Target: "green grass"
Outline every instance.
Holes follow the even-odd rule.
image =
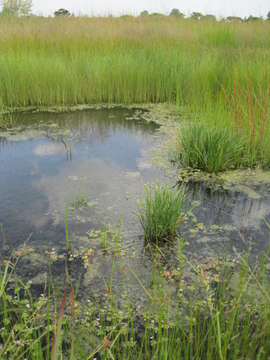
[[[210,124],[196,122],[192,125],[181,128],[178,133],[177,142],[177,152],[176,157],[183,167],[189,167],[202,170],[211,173],[237,168],[248,165],[248,160],[247,156],[248,146],[247,142],[239,134],[235,134],[230,130],[217,127]]]
[[[145,199],[140,202],[138,216],[144,231],[144,237],[147,242],[154,242],[157,244],[164,241],[173,239],[177,234],[177,229],[180,223],[183,212],[184,194],[184,190],[177,190],[173,189],[167,185],[158,183],[157,185],[147,185],[145,188]]]
[[[172,103],[186,108],[193,120],[194,116],[207,123],[213,122],[222,128],[227,127],[235,127],[249,138],[251,151],[248,155],[253,160],[265,167],[270,167],[270,155],[268,147],[270,132],[270,86],[270,54],[269,21],[251,22],[243,24],[206,21],[198,21],[156,16],[151,17],[93,18],[27,18],[23,19],[1,18],[0,27],[0,108],[55,106],[106,103],[136,104],[145,103]]]
[[[6,263],[0,274],[0,359],[11,359],[45,360],[54,359],[80,359],[84,360],[97,358],[104,359],[188,359],[268,359],[270,351],[269,337],[270,325],[270,303],[269,280],[267,268],[269,253],[264,254],[257,263],[251,266],[248,256],[238,256],[234,262],[224,259],[212,259],[210,262],[196,265],[191,263],[182,251],[182,246],[179,242],[179,267],[164,271],[163,260],[159,252],[155,256],[152,286],[146,288],[143,279],[139,279],[130,267],[125,270],[138,281],[145,294],[147,300],[143,309],[135,306],[130,297],[123,294],[120,302],[114,295],[113,290],[102,299],[93,299],[87,302],[77,300],[68,289],[61,297],[56,295],[49,280],[47,293],[38,298],[33,298],[29,286],[23,284],[16,272],[16,263]],[[185,278],[183,268],[192,270],[192,277]],[[176,291],[170,292],[167,285],[167,277]],[[118,266],[122,259],[114,256],[114,266]]]
[[[0,19],[0,106],[2,110],[30,106],[38,107],[104,103],[138,104],[143,103],[172,103],[185,108],[190,116],[191,126],[183,130],[180,146],[186,141],[188,152],[181,151],[181,161],[196,167],[203,166],[208,171],[255,164],[270,168],[269,138],[270,134],[270,51],[269,22],[258,22],[239,24],[213,23],[154,16],[141,18],[51,18]],[[270,330],[270,300],[268,262],[269,253],[265,254],[259,262],[251,266],[247,257],[237,257],[236,262],[220,261],[211,266],[211,271],[207,266],[192,264],[184,255],[179,244],[179,267],[169,271],[163,268],[160,259],[156,258],[152,284],[149,288],[130,268],[123,269],[136,279],[148,299],[144,309],[138,309],[129,297],[122,301],[121,308],[113,293],[113,275],[104,292],[105,303],[93,299],[87,304],[76,299],[66,265],[62,278],[67,280],[67,291],[59,297],[52,284],[53,278],[48,282],[44,296],[34,298],[29,285],[22,282],[16,271],[17,259],[5,263],[1,258],[0,280],[0,359],[93,359],[98,356],[102,359],[268,359],[270,352],[269,334]],[[175,237],[181,216],[184,194],[162,184],[146,188],[146,196],[139,215],[147,241],[155,243]],[[115,234],[112,276],[121,258],[119,233]],[[174,296],[168,291],[166,275],[175,286]],[[188,267],[193,276],[186,279],[183,274]],[[104,246],[108,255],[110,249],[104,237]],[[72,251],[66,236],[67,252]],[[202,124],[192,125],[194,118]],[[11,117],[6,126],[13,126]],[[192,144],[200,144],[195,149]]]
[[[270,54],[269,21],[229,24],[221,22],[187,20],[168,17],[152,16],[154,17],[90,18],[29,18],[25,19],[1,18],[0,27],[0,108],[55,106],[106,103],[136,104],[145,103],[171,103],[183,106],[189,111],[191,118],[198,117],[207,124],[214,121],[220,127],[236,127],[249,137],[253,150],[249,155],[265,167],[270,167],[270,154],[268,148],[270,132],[270,86]]]

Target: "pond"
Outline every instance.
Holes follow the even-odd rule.
[[[1,254],[8,257],[13,249],[20,257],[18,268],[21,275],[30,282],[40,292],[47,277],[49,258],[52,263],[50,270],[56,282],[63,283],[64,275],[65,231],[65,208],[67,212],[69,240],[75,254],[71,272],[73,280],[80,281],[81,293],[91,296],[100,293],[112,281],[119,294],[125,291],[141,297],[143,292],[136,278],[128,269],[132,269],[139,279],[150,286],[152,279],[153,260],[145,245],[142,230],[136,215],[138,200],[143,197],[144,184],[163,180],[175,186],[176,176],[172,178],[154,162],[154,153],[163,141],[164,134],[156,123],[143,120],[144,110],[113,109],[89,110],[70,113],[24,113],[17,115],[10,129],[0,133],[0,225]],[[269,230],[265,221],[270,219],[270,187],[267,182],[259,181],[255,183],[246,180],[237,188],[220,189],[213,191],[202,184],[190,184],[186,186],[187,198],[186,206],[187,216],[180,230],[187,242],[185,249],[190,256],[198,261],[204,261],[220,254],[245,251],[251,246],[255,254],[268,248]],[[176,242],[161,248],[167,268],[178,267]],[[119,257],[114,267],[115,256],[110,251],[104,252],[104,240],[108,248],[119,247]],[[121,230],[119,239],[115,239],[117,231]]]

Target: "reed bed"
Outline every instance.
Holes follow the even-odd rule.
[[[104,103],[138,104],[143,103],[173,103],[186,108],[193,117],[224,126],[232,127],[246,134],[253,145],[251,155],[269,168],[270,162],[270,153],[267,146],[270,130],[269,120],[270,76],[270,22],[261,21],[238,24],[234,23],[217,22],[209,20],[199,21],[161,16],[152,17],[62,18],[42,18],[36,17],[13,19],[0,18],[0,107],[5,108],[74,105]]]
[[[257,85],[261,85],[262,95],[268,89],[270,74],[270,41],[268,36],[270,25],[266,23],[252,24],[233,24],[179,20],[168,18],[153,18],[72,18],[50,19],[40,18],[18,19],[1,19],[0,26],[0,97],[2,105],[7,107],[32,106],[69,105],[106,102],[111,103],[145,103],[170,102],[190,106],[195,110],[207,110],[217,106],[229,107],[223,90],[229,95],[233,94],[234,81],[238,80],[240,91],[251,87],[254,91]]]

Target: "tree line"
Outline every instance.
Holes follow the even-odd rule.
[[[211,14],[207,14],[205,15],[199,12],[194,12],[189,16],[187,16],[178,9],[174,8],[175,9],[172,9],[168,16],[172,17],[183,18],[181,19],[188,18],[196,20],[202,20],[204,19],[217,21],[217,19],[215,15]],[[236,16],[230,16],[222,19],[222,20],[226,20],[230,22],[235,21],[241,22],[259,20],[264,20],[262,19],[264,18],[251,15],[249,17],[243,18]],[[146,10],[145,10],[140,13],[140,16],[166,16],[166,15],[159,13],[150,13]],[[267,20],[270,20],[270,10],[267,15]]]
[[[2,0],[1,4],[2,6],[2,10],[1,15],[14,16],[30,16],[32,13],[32,8],[33,4],[32,0]],[[187,16],[178,9],[174,7],[171,11],[168,16],[178,18],[190,18],[196,20],[204,20],[202,19],[217,21],[215,15],[209,14],[204,15],[199,12],[194,12],[189,16]],[[222,19],[229,22],[241,22],[250,21],[263,20],[263,17],[257,17],[250,15],[249,17],[245,18],[234,16],[230,16]],[[54,11],[54,16],[65,16],[67,17],[73,15],[66,9],[62,8]],[[140,13],[140,17],[157,16],[167,16],[161,13],[151,13],[145,10]],[[270,20],[270,10],[267,15],[267,20]]]

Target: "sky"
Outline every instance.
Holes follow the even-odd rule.
[[[265,16],[270,10],[270,0],[33,0],[34,5],[33,9],[36,14],[48,15],[52,15],[54,11],[60,8],[65,8],[76,14],[99,15],[107,15],[111,14],[116,15],[130,14],[135,15],[145,9],[151,12],[158,12],[167,13],[173,8],[179,8],[184,14],[189,14],[194,11],[198,11],[207,14],[211,13],[217,16],[239,16],[243,17],[251,15],[256,16]]]

